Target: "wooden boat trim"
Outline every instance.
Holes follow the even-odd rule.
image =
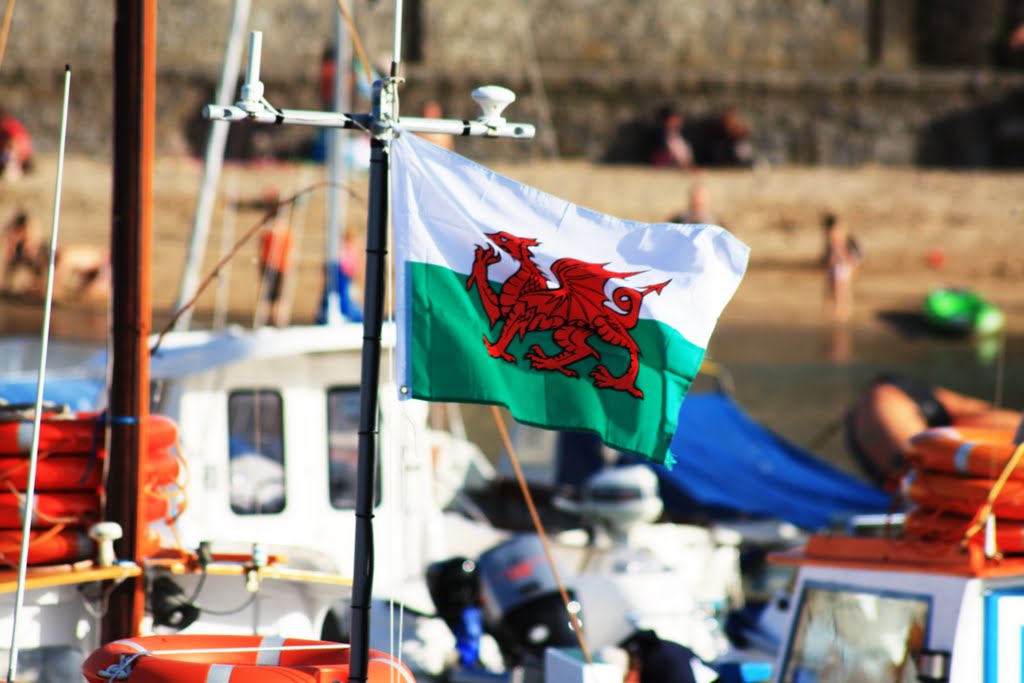
[[[338,574],[290,568],[271,563],[257,569],[260,579],[273,579],[289,581],[297,581],[351,587],[353,582],[352,578]],[[195,562],[164,558],[146,560],[146,569],[162,569],[176,575],[199,574],[204,572]],[[243,576],[254,567],[250,562],[229,562],[217,561],[206,565],[205,573],[217,576]]]
[[[29,568],[25,585],[26,589],[46,588],[99,581],[127,579],[140,576],[142,572],[141,568],[134,564],[118,565],[107,567],[97,567],[89,560],[81,563]],[[0,593],[11,593],[17,591],[17,571],[2,571],[0,575]]]

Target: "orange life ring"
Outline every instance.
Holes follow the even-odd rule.
[[[98,492],[82,492],[39,493],[34,496],[33,528],[44,528],[63,524],[84,526],[100,519],[100,496]],[[26,494],[22,493],[0,492],[0,529],[21,529],[23,521],[22,511]]]
[[[35,487],[37,491],[63,491],[95,489],[101,485],[105,454],[102,450],[95,454],[56,453],[52,454],[41,453],[37,462]],[[153,486],[162,486],[175,483],[179,477],[182,465],[180,460],[171,449],[164,448],[149,452],[142,462],[144,483]],[[0,456],[0,487],[26,490],[29,466],[29,459],[23,456]]]
[[[911,437],[907,449],[907,458],[914,465],[922,469],[981,478],[998,478],[1013,454],[1016,447],[1013,442],[1014,434],[1010,431],[992,429],[970,428],[957,426],[932,428]],[[1024,480],[1024,468],[1018,468],[1010,474],[1010,478]]]
[[[82,668],[85,678],[91,683],[109,683],[114,680],[125,680],[131,683],[169,683],[215,681],[219,683],[329,683],[348,680],[349,649],[346,645],[321,641],[282,638],[273,636],[193,635],[175,634],[159,636],[145,636],[113,641],[94,651],[85,661]],[[398,660],[380,651],[370,650],[367,677],[370,682],[416,683],[412,673]]]
[[[50,453],[88,453],[103,449],[105,441],[104,432],[106,424],[102,413],[78,413],[74,418],[45,417],[40,421],[39,440],[39,451]],[[0,455],[22,455],[30,453],[35,423],[31,420],[0,421]],[[177,437],[177,429],[175,423],[167,417],[153,414],[147,420],[148,450],[168,448],[175,444]]]
[[[945,514],[923,509],[915,509],[907,514],[904,521],[904,535],[910,538],[949,544],[955,544],[961,541],[973,520],[969,517]],[[1001,552],[1014,554],[1024,553],[1024,522],[1000,519],[996,521],[995,529],[996,545]]]
[[[35,487],[36,491],[59,491],[96,490],[102,483],[103,463],[101,459],[79,454],[56,454],[39,458],[36,472]],[[7,489],[12,487],[22,491],[26,489],[30,462],[28,458],[17,456],[0,456],[0,487]]]
[[[903,486],[904,494],[917,505],[943,512],[972,516],[986,503],[989,492],[995,483],[994,479],[965,478],[947,474],[931,472],[924,470],[916,470],[904,477]],[[1014,520],[1024,520],[1024,480],[1007,480],[995,501],[992,511],[997,517]]]
[[[101,498],[98,492],[71,491],[73,492],[39,492],[34,497],[34,511],[33,528],[45,528],[62,524],[67,525],[84,526],[100,520],[101,514]],[[151,489],[143,491],[143,516],[146,523],[171,517],[175,502],[176,494],[165,495]],[[0,497],[0,529],[21,529],[23,521],[22,512],[24,505],[25,493],[1,492]]]
[[[72,528],[59,531],[49,530],[31,532],[27,561],[29,565],[41,565],[74,562],[95,556],[95,545],[82,528]],[[0,562],[16,567],[20,559],[22,533],[20,531],[0,530]]]

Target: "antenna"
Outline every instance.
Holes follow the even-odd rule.
[[[490,85],[475,89],[473,96],[481,108],[481,116],[474,120],[400,118],[398,86],[402,80],[398,75],[400,55],[400,32],[401,0],[396,3],[395,45],[390,77],[374,82],[371,114],[351,114],[274,108],[266,98],[259,74],[262,33],[254,31],[250,40],[249,61],[240,100],[232,107],[209,105],[203,109],[207,119],[280,125],[289,124],[336,128],[357,128],[372,135],[367,226],[364,322],[355,516],[356,524],[351,605],[351,654],[348,680],[352,683],[366,682],[369,657],[369,621],[373,574],[373,501],[381,344],[384,311],[385,259],[387,243],[389,144],[397,129],[413,133],[443,133],[462,136],[532,138],[536,132],[533,124],[509,123],[502,114],[515,99],[515,94],[506,88]]]
[[[262,39],[262,31],[252,31],[250,34],[249,53],[246,71],[246,77],[241,89],[241,98],[237,105],[241,109],[254,114],[265,109],[264,90],[264,84],[259,80],[261,61]]]

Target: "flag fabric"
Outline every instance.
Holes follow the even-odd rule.
[[[744,274],[750,249],[720,226],[641,223],[619,219],[581,207],[519,183],[406,132],[393,141],[391,151],[392,218],[397,259],[398,377],[403,396],[428,400],[504,405],[519,422],[544,428],[597,433],[608,445],[671,466],[669,447],[682,400],[698,372],[713,328]]]

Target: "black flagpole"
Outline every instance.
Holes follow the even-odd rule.
[[[385,261],[387,246],[389,152],[385,140],[375,135],[371,140],[365,281],[364,330],[361,363],[360,407],[355,512],[355,537],[351,607],[349,683],[366,682],[369,654],[369,616],[374,568],[373,527],[373,506],[374,476],[376,471],[378,398],[385,283]],[[381,119],[381,92],[394,86],[393,82],[382,85],[379,81],[374,88],[373,120],[376,125]]]

